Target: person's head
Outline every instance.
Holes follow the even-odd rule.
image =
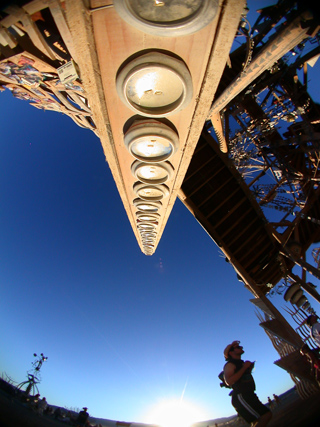
[[[306,324],[309,326],[311,326],[316,323],[318,318],[317,317],[316,315],[310,315],[306,320]]]
[[[88,408],[87,407],[83,407],[83,410],[86,411],[87,411]]]
[[[239,345],[240,343],[240,341],[234,341],[226,347],[224,351],[224,355],[225,359],[231,358],[238,359],[236,358],[241,358],[241,356],[244,352],[243,347]]]

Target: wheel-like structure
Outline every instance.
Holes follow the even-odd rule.
[[[21,382],[17,387],[18,390],[25,391],[26,395],[30,395],[35,396],[33,395],[39,394],[39,390],[37,386],[38,381],[39,382],[36,377],[31,378],[29,377],[27,381]]]

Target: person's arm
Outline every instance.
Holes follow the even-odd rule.
[[[225,368],[224,369],[224,375],[226,383],[230,386],[231,386],[241,378],[244,373],[248,368],[252,366],[252,362],[248,361],[245,361],[241,369],[235,373],[236,367],[232,362],[226,364]]]

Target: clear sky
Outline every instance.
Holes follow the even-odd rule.
[[[7,90],[0,94],[0,273],[1,287],[0,310],[1,338],[0,372],[5,372],[17,382],[24,380],[33,360],[33,353],[44,353],[49,359],[43,366],[40,392],[51,404],[79,408],[87,406],[92,416],[124,421],[151,422],[150,414],[161,402],[181,398],[199,409],[199,420],[234,415],[227,390],[220,388],[218,376],[224,364],[223,348],[232,341],[239,338],[245,349],[245,358],[257,361],[254,374],[258,394],[264,402],[274,393],[280,394],[294,385],[288,374],[273,364],[279,357],[256,317],[254,307],[248,300],[253,297],[238,280],[232,267],[225,261],[215,244],[178,199],[175,205],[155,254],[151,258],[142,254],[136,241],[98,139],[93,133],[76,126],[72,120],[58,113],[38,110],[15,98]],[[283,299],[279,297],[275,301],[278,307],[284,306]],[[315,101],[319,101],[319,95],[311,91]],[[260,6],[270,2],[252,2]],[[316,311],[319,306],[311,300]]]

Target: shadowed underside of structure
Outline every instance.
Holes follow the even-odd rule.
[[[210,134],[204,131],[200,138],[180,192],[179,197],[224,252],[233,264],[239,264],[243,267],[255,283],[261,284],[265,294],[269,289],[267,283],[274,285],[283,277],[283,271],[279,257],[279,251],[275,241],[269,234],[266,220],[261,210],[248,189],[241,176],[229,160],[219,149],[217,144]]]

